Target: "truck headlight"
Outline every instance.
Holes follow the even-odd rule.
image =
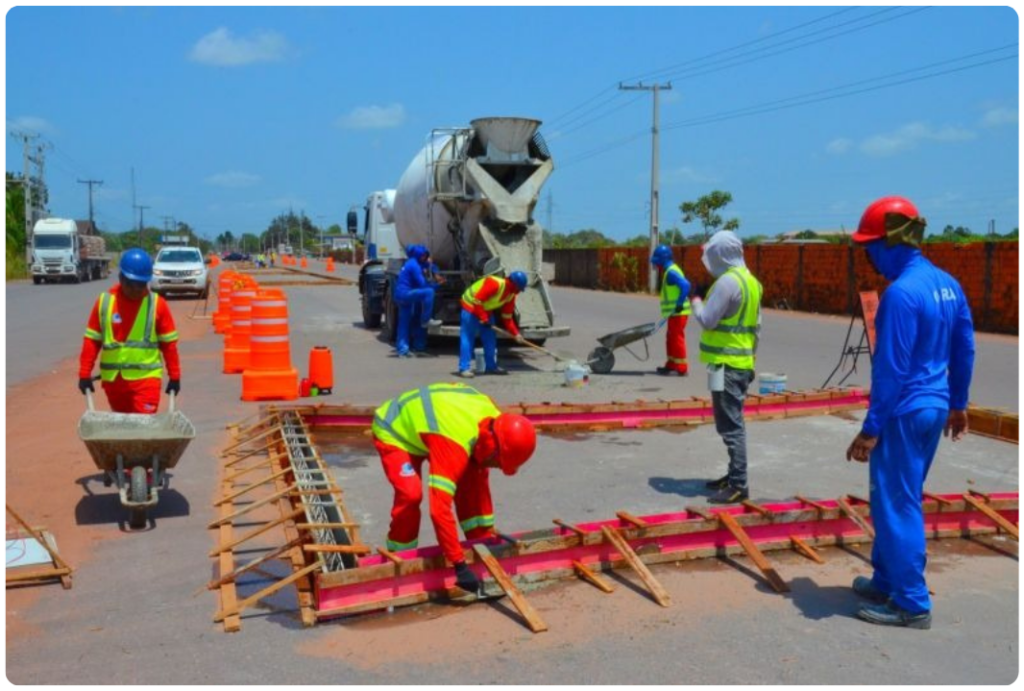
[[[154,269],[153,271],[153,275],[158,276],[162,276],[164,272],[163,271],[163,270],[158,269]]]
[[[189,275],[195,276],[199,276],[203,274],[205,270],[201,269],[195,269],[197,270],[192,270]]]

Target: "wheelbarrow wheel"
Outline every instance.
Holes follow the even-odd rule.
[[[129,496],[131,501],[140,503],[148,500],[148,493],[147,472],[145,466],[136,466],[131,469]],[[136,529],[145,527],[147,520],[147,510],[144,508],[131,508],[129,518],[129,526]]]
[[[593,372],[601,374],[609,373],[613,369],[615,362],[614,352],[609,348],[602,346],[595,349],[589,354],[587,362]]]

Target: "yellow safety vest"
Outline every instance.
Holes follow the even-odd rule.
[[[501,412],[489,397],[466,384],[456,383],[439,383],[408,391],[382,404],[375,412],[372,428],[373,435],[380,441],[400,448],[413,455],[426,456],[429,451],[419,435],[426,433],[439,434],[460,445],[467,454],[471,454],[477,438],[479,422],[484,418],[498,416]]]
[[[488,312],[492,312],[510,302],[515,298],[516,292],[506,290],[506,285],[507,279],[494,276],[485,276],[474,283],[463,293],[462,300],[471,305],[482,305],[483,309]],[[499,288],[495,295],[483,302],[482,302],[475,297],[477,292],[482,289],[484,282],[488,280],[493,280],[498,282]]]
[[[156,332],[156,310],[159,297],[151,292],[144,298],[126,341],[122,342],[116,340],[113,334],[113,317],[116,307],[116,300],[113,294],[105,292],[98,299],[99,332],[102,336],[102,348],[99,360],[101,379],[106,382],[113,382],[119,373],[124,380],[138,380],[148,378],[162,378],[163,370],[159,342],[177,340],[176,331],[159,338]],[[97,333],[87,329],[86,336],[93,337]]]
[[[700,361],[706,363],[727,365],[736,369],[753,370],[755,366],[756,351],[759,333],[759,322],[760,306],[763,289],[761,284],[746,267],[732,267],[723,276],[731,274],[738,280],[742,294],[740,307],[734,315],[721,320],[715,328],[704,330],[701,335],[700,344]],[[712,286],[708,293],[709,299],[721,277]]]
[[[673,273],[677,273],[681,278],[685,278],[683,271],[677,264],[671,263],[664,273],[660,293],[661,315],[663,317],[689,315],[691,312],[688,296],[679,311],[676,311],[676,306],[681,290],[679,286],[670,284],[668,280],[669,274]]]

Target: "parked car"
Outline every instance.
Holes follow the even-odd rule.
[[[151,290],[160,294],[183,293],[196,293],[201,299],[206,297],[208,285],[208,271],[200,250],[193,247],[169,247],[160,250],[154,262],[153,278],[150,284]]]

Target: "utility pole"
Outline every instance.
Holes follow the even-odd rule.
[[[32,237],[32,184],[30,172],[30,147],[32,140],[38,138],[39,134],[30,134],[22,132],[11,132],[11,136],[23,141],[23,172],[22,183],[24,194],[24,212],[26,247],[26,264],[31,265]]]
[[[619,90],[630,90],[651,91],[653,95],[652,153],[651,196],[650,248],[652,255],[659,242],[659,104],[659,90],[672,90],[671,82],[663,85],[658,84],[648,85],[639,82],[635,85],[630,86],[619,83]],[[649,290],[652,294],[657,291],[657,271],[652,265],[649,272]]]
[[[102,186],[103,182],[102,180],[84,180],[78,179],[77,183],[88,185],[89,191],[89,220],[94,232],[96,230],[94,222],[93,203],[93,185]]]
[[[324,246],[323,227],[323,223],[326,216],[320,213],[317,217],[318,221],[320,239],[319,237],[319,249],[318,258],[323,259]]]
[[[144,216],[144,210],[151,208],[151,206],[145,205],[133,205],[135,209],[138,209],[139,213],[138,243],[140,248],[142,248],[143,242]]]

